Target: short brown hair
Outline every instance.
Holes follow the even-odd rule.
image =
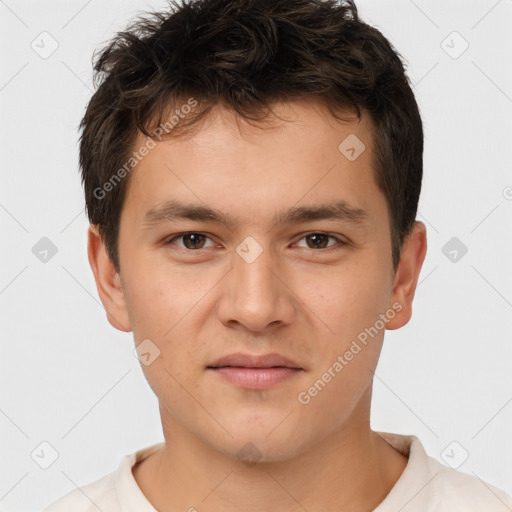
[[[217,103],[233,110],[246,119],[261,120],[274,102],[305,98],[323,101],[336,118],[339,111],[354,110],[359,118],[362,110],[370,114],[373,129],[376,184],[385,195],[390,215],[393,269],[397,268],[404,239],[410,234],[415,220],[422,180],[423,132],[419,110],[400,56],[387,39],[376,29],[361,21],[353,0],[183,0],[179,2],[170,0],[168,12],[145,13],[120,32],[98,53],[93,56],[95,92],[80,123],[80,163],[88,216],[91,223],[97,225],[116,271],[120,271],[118,248],[119,221],[128,181],[126,166],[139,133],[150,137],[165,116],[188,98],[194,98],[199,107],[190,115],[182,116],[168,135],[175,138],[199,122]]]

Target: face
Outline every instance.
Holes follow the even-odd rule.
[[[89,256],[110,322],[120,330],[133,331],[136,346],[143,343],[142,369],[159,402],[165,432],[186,431],[211,448],[234,457],[247,442],[254,443],[264,461],[285,460],[317,444],[368,426],[372,376],[378,361],[385,329],[398,328],[409,320],[414,290],[426,248],[424,226],[418,222],[414,235],[404,248],[398,273],[393,274],[389,218],[386,199],[375,183],[371,129],[368,117],[341,125],[317,104],[291,101],[274,109],[285,117],[262,129],[249,125],[223,109],[215,109],[195,135],[157,143],[133,170],[121,216],[119,240],[120,278],[109,279],[115,273],[93,228],[90,233]],[[276,354],[287,358],[295,369],[210,368],[222,357],[237,353],[253,356]],[[341,144],[352,133],[364,144],[353,151]],[[136,146],[143,146],[145,138],[141,137]]]

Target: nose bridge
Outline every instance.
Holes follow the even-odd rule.
[[[268,293],[274,286],[275,275],[269,270],[276,265],[269,246],[264,248],[254,237],[248,237],[238,245],[236,252],[237,254],[234,259],[234,274],[240,290],[245,284],[247,290],[241,290],[241,296],[246,296],[258,293]]]
[[[287,289],[275,274],[279,272],[279,264],[270,248],[264,246],[253,237],[247,237],[239,244],[233,257],[233,270],[230,274],[229,290],[224,296],[221,311],[224,321],[236,321],[245,325],[252,330],[264,329],[269,324],[277,321],[290,322],[293,307]]]

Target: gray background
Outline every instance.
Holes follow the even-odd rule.
[[[0,510],[36,511],[69,491],[115,470],[122,456],[162,439],[157,403],[133,354],[133,335],[116,331],[106,319],[86,256],[86,219],[77,163],[77,127],[92,92],[91,57],[94,49],[106,41],[132,17],[147,9],[163,7],[164,2],[126,1],[0,1],[1,66],[0,71],[1,156],[0,221],[2,240],[0,267],[1,354],[0,361]],[[429,455],[512,493],[512,381],[511,377],[512,277],[512,178],[511,165],[512,73],[510,68],[512,15],[512,0],[453,1],[361,0],[357,2],[362,18],[382,31],[405,58],[423,118],[425,131],[425,174],[418,218],[427,225],[429,247],[417,291],[413,318],[402,330],[386,332],[384,349],[376,372],[372,418],[372,429],[418,435]],[[48,246],[47,237],[58,252],[41,253]],[[59,453],[52,465],[52,448],[47,443]]]

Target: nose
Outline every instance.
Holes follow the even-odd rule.
[[[238,251],[233,253],[233,264],[232,269],[227,275],[224,283],[224,287],[218,310],[221,321],[228,327],[242,326],[251,331],[265,331],[289,324],[293,322],[296,312],[295,300],[289,276],[284,267],[277,259],[270,249],[264,247],[253,240],[246,245],[240,244]]]

